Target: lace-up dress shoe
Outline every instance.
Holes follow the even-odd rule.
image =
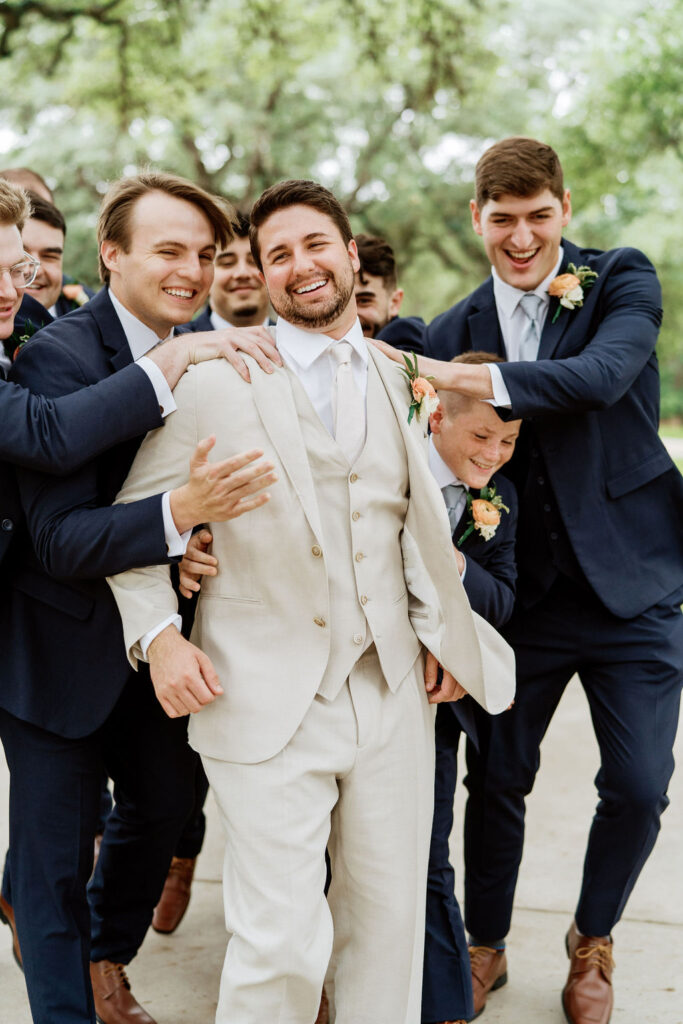
[[[16,927],[14,913],[12,906],[0,894],[0,920],[9,926],[11,930],[13,939],[13,956],[19,968],[23,971],[23,966],[21,952]]]
[[[489,993],[498,989],[507,983],[507,963],[505,950],[500,950],[486,946],[469,946],[471,968],[475,1017],[479,1016],[484,1010]]]
[[[182,920],[189,903],[191,891],[191,886],[195,868],[196,858],[183,858],[173,857],[161,897],[153,915],[152,924],[153,929],[159,933],[168,934],[173,933]]]
[[[132,994],[130,985],[124,966],[107,960],[90,963],[90,972],[95,1004],[96,1017],[98,1024],[156,1024],[152,1017],[139,1005]]]
[[[573,922],[566,938],[566,947],[570,962],[568,979],[562,994],[562,1004],[567,1021],[571,1024],[608,1024],[613,1008],[612,972],[614,967],[611,937],[581,936]]]

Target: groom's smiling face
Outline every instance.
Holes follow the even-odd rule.
[[[561,201],[547,188],[533,196],[525,197],[508,194],[496,200],[489,199],[480,210],[473,199],[470,205],[474,230],[483,238],[486,254],[502,280],[514,287],[527,291],[534,290],[552,271],[557,261],[563,228],[568,224],[571,216],[570,192],[566,189]]]

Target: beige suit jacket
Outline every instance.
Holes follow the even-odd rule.
[[[250,763],[272,757],[290,740],[314,698],[329,658],[330,629],[318,626],[328,607],[326,563],[335,553],[325,550],[312,476],[296,413],[287,370],[277,369],[268,376],[247,356],[252,384],[246,384],[224,359],[192,366],[175,388],[176,412],[144,441],[117,500],[126,503],[185,483],[189,459],[199,439],[214,433],[218,439],[211,456],[219,461],[250,447],[261,447],[275,466],[279,478],[266,505],[235,520],[210,525],[220,573],[203,581],[192,640],[211,658],[225,693],[191,719],[191,741],[200,752],[226,760]],[[418,638],[481,705],[494,714],[506,709],[514,697],[514,659],[511,649],[491,626],[472,612],[456,568],[448,519],[441,493],[428,468],[424,431],[415,420],[408,426],[409,393],[396,366],[371,346],[369,350],[389,396],[407,450],[410,490],[402,546],[411,622]],[[109,580],[122,617],[126,646],[133,665],[137,665],[138,640],[177,609],[167,566],[157,566],[125,572]],[[322,549],[322,557],[312,558],[313,548]]]

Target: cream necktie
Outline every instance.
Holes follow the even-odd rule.
[[[540,340],[540,334],[538,322],[538,318],[540,307],[543,301],[541,297],[529,291],[522,296],[519,303],[527,318],[520,340],[519,349],[519,357],[521,361],[533,361],[537,359]]]
[[[335,438],[351,465],[360,453],[365,440],[366,428],[364,399],[355,382],[351,365],[352,345],[346,341],[340,341],[333,346],[330,351],[337,364],[335,379],[335,400],[334,404],[335,420]]]

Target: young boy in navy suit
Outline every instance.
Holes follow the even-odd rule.
[[[510,617],[514,602],[516,577],[515,546],[517,499],[514,485],[497,471],[512,457],[522,420],[501,420],[492,405],[451,392],[442,392],[438,409],[430,417],[429,465],[444,494],[453,533],[454,552],[472,608],[499,629]],[[468,735],[468,781],[477,778],[478,745],[485,742],[488,715],[469,697],[437,708],[435,802],[428,880],[422,1016],[424,1024],[464,1021],[474,1014],[468,945],[460,911],[454,892],[454,873],[449,861],[449,838],[453,825],[453,804],[457,773],[457,753],[461,733]],[[486,352],[467,352],[453,361],[477,364],[503,361],[498,357]]]

